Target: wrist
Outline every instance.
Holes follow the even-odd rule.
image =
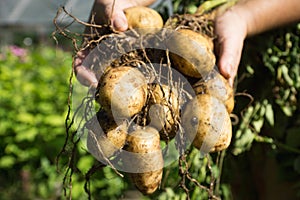
[[[253,16],[253,12],[251,9],[244,5],[238,5],[234,7],[233,6],[234,11],[239,19],[240,19],[241,23],[244,28],[243,29],[244,38],[248,37],[246,36],[251,36],[256,34],[256,30],[257,30],[255,26],[256,24],[254,20],[256,19]]]
[[[216,21],[217,29],[219,29],[218,33],[223,31],[221,29],[225,30],[225,35],[228,36],[231,34],[238,35],[239,39],[243,40],[247,37],[249,29],[250,28],[248,24],[248,13],[244,12],[243,9],[239,8],[238,6],[234,6],[221,15],[217,17]]]

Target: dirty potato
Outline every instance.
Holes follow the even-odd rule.
[[[231,140],[232,134],[232,129],[230,117],[224,105],[221,101],[214,97],[210,95],[206,94],[198,94],[193,100],[188,103],[183,113],[182,120],[182,125],[184,129],[186,135],[189,140],[197,148],[204,153],[220,151],[226,149],[229,145]]]
[[[98,160],[106,164],[106,160],[113,156],[115,152],[121,149],[124,145],[126,140],[127,134],[127,127],[125,123],[118,125],[114,121],[112,116],[107,113],[103,110],[100,110],[92,119],[87,122],[86,126],[88,130],[87,141],[87,147],[90,153]]]
[[[170,58],[175,67],[182,73],[188,76],[196,78],[200,78],[204,76],[214,68],[216,60],[215,56],[213,52],[213,43],[211,39],[204,35],[193,31],[189,29],[180,29],[173,33],[171,37],[167,39],[167,46],[170,51]]]
[[[124,160],[124,164],[132,169],[134,168],[137,171],[129,174],[135,186],[144,194],[150,194],[156,191],[160,184],[162,178],[163,168],[163,157],[160,145],[160,139],[159,134],[157,130],[151,127],[141,127],[136,130],[130,133],[127,138],[126,145],[124,149],[131,152],[131,156],[125,159]]]
[[[141,111],[146,102],[147,96],[147,81],[142,73],[136,68],[126,66],[122,67],[111,68],[103,74],[99,81],[97,89],[96,99],[99,104],[108,112],[113,114],[115,120],[120,120],[131,117]]]
[[[234,107],[234,93],[233,89],[229,84],[227,80],[220,74],[216,72],[214,72],[212,76],[208,76],[210,77],[206,80],[204,81],[199,81],[193,85],[193,88],[195,92],[195,94],[208,94],[213,96],[220,100],[220,101],[224,103],[229,114],[233,111]]]
[[[128,22],[128,27],[131,29],[135,29],[139,32],[144,34],[148,33],[152,33],[162,28],[163,26],[163,20],[159,13],[156,11],[150,8],[141,6],[134,6],[136,7],[131,7],[124,10],[124,12]]]
[[[162,140],[169,140],[175,137],[177,129],[177,123],[179,116],[180,109],[179,96],[178,92],[176,88],[170,88],[168,85],[155,83],[151,85],[150,90],[150,98],[149,102],[150,108],[149,112],[150,118],[150,125],[154,127],[159,130],[160,134]]]

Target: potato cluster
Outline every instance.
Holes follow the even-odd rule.
[[[179,132],[195,147],[205,153],[220,151],[226,149],[230,144],[232,133],[230,115],[234,106],[234,93],[227,80],[216,71],[215,66],[216,60],[213,50],[213,38],[207,34],[196,31],[191,27],[178,25],[178,27],[172,27],[172,34],[161,35],[166,46],[166,50],[171,68],[179,71],[186,79],[188,84],[192,85],[192,92],[188,93],[178,86],[177,80],[159,81],[152,81],[162,79],[161,74],[157,71],[150,74],[157,74],[149,76],[149,69],[145,69],[125,63],[117,66],[108,66],[100,78],[97,89],[96,100],[102,107],[95,116],[87,122],[88,135],[87,140],[87,147],[91,154],[100,161],[106,163],[123,151],[131,152],[131,156],[122,160],[124,166],[134,166],[137,171],[128,173],[136,187],[144,194],[150,194],[156,191],[160,184],[162,178],[164,162],[161,146],[161,142],[168,142],[176,137]],[[133,7],[124,11],[128,19],[129,28],[138,29],[137,33],[141,37],[151,34],[160,34],[159,30],[163,28],[169,29],[174,23],[170,20],[164,26],[162,19],[158,13],[150,8],[140,7]],[[155,56],[155,60],[162,60],[159,56]],[[148,61],[152,62],[150,55]]]

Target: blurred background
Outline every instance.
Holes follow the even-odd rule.
[[[72,14],[85,22],[88,18],[93,0],[0,0],[0,196],[2,200],[19,199],[65,199],[68,195],[75,199],[89,199],[85,187],[85,175],[96,162],[94,158],[79,146],[74,163],[77,169],[72,176],[72,193],[70,193],[70,185],[63,185],[68,155],[63,155],[60,164],[56,167],[56,159],[64,144],[66,135],[65,120],[68,110],[69,81],[74,50],[70,41],[58,35],[56,41],[51,37],[55,29],[53,20],[60,6],[64,6]],[[236,99],[233,139],[229,149],[221,155],[223,165],[214,162],[214,153],[204,160],[193,148],[188,160],[191,166],[189,170],[199,183],[209,186],[214,174],[221,177],[216,185],[218,194],[224,199],[273,199],[300,199],[300,105],[299,101],[300,81],[300,49],[299,44],[300,24],[293,24],[246,40],[236,88]],[[103,168],[90,177],[89,188],[92,199],[186,199],[186,193],[178,186],[181,180],[177,162],[163,170],[165,175],[161,189],[149,197],[142,197],[126,179],[119,176],[110,168]],[[202,1],[196,0],[174,0],[172,1],[160,1],[152,6],[160,12],[165,18],[173,13],[193,13]],[[208,199],[208,193],[191,182],[186,182],[192,199]],[[72,20],[62,13],[57,19],[61,24],[68,23]],[[73,32],[82,32],[83,27],[75,23],[70,27]],[[212,160],[208,168],[208,159]]]

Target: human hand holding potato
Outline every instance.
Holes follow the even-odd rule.
[[[128,28],[128,22],[124,12],[125,9],[136,6],[147,6],[153,3],[156,0],[114,0],[116,1],[110,0],[95,0],[93,7],[91,12],[89,21],[91,20],[93,15],[94,22],[93,23],[101,25],[102,24],[110,24],[115,31],[126,31]],[[98,83],[98,81],[94,73],[89,66],[85,66],[83,61],[87,56],[91,50],[88,48],[77,53],[75,57],[73,66],[76,76],[78,80],[81,84],[89,87],[96,88]],[[89,33],[89,29],[85,29],[85,33]]]

